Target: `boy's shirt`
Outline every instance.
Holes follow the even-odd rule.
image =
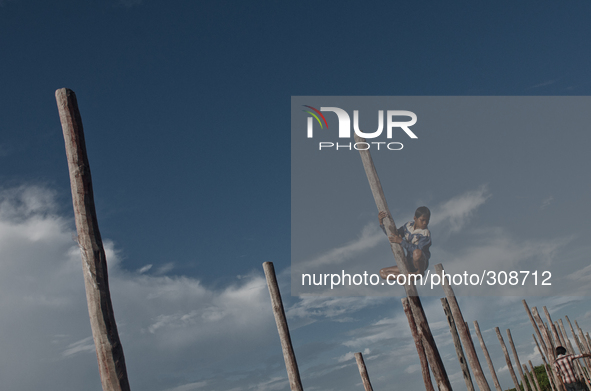
[[[429,228],[421,229],[414,229],[414,221],[410,221],[398,229],[398,235],[403,238],[401,245],[407,252],[407,257],[412,257],[412,254],[415,249],[420,249],[423,253],[426,259],[429,260],[431,255],[429,249],[431,245],[431,238]]]

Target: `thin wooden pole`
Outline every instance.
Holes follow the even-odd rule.
[[[497,391],[503,391],[501,387],[498,379],[496,374],[494,366],[483,338],[477,321],[475,320],[473,323],[482,349],[486,358],[490,373],[492,378],[493,378],[493,382]]]
[[[557,330],[556,329],[549,313],[546,307],[547,306],[543,306],[543,309],[545,313],[546,319],[547,317],[549,327],[553,337],[555,343],[554,347],[560,346],[560,341]]]
[[[542,345],[544,352],[545,353],[541,355],[547,354],[547,348],[545,345],[544,340],[543,340],[539,329],[525,300],[521,300],[525,308],[531,323],[537,336],[539,340]]]
[[[448,302],[446,298],[440,298],[444,310],[453,340],[454,345],[459,362],[461,367],[462,373],[466,386],[469,391],[474,391],[474,386],[472,382],[468,365],[463,351],[461,342]]]
[[[522,370],[521,366],[515,346],[513,342],[511,334],[509,329],[506,330],[506,331],[509,343],[512,349],[512,351],[516,364],[517,367],[523,383],[525,391],[529,391],[529,387],[526,383],[524,374]]]
[[[550,363],[554,363],[555,353],[555,348],[551,340],[551,337],[548,332],[538,312],[536,307],[532,307],[532,314],[540,331],[543,340],[546,347],[546,355]]]
[[[55,92],[64,137],[69,171],[78,242],[81,252],[87,301],[92,332],[96,350],[102,387],[104,391],[123,391],[130,390],[123,351],[114,316],[108,281],[107,262],[96,215],[90,170],[86,149],[82,122],[75,93],[63,87]]]
[[[434,391],[433,385],[431,379],[428,362],[424,349],[420,335],[418,333],[416,325],[409,302],[407,297],[401,299],[404,311],[407,317],[411,331],[415,344],[419,358],[421,366],[421,371],[425,386],[426,391]]]
[[[568,345],[565,341],[565,339],[560,328],[558,321],[554,321],[554,325],[557,332],[557,335],[559,339],[559,344],[564,347],[568,350],[569,349]]]
[[[535,335],[533,333],[532,335],[544,364],[544,368],[546,372],[549,383],[550,384],[553,391],[556,391],[553,375],[553,373],[545,357],[545,355],[542,351],[538,342]]]
[[[530,388],[531,386],[532,391],[541,391],[536,388],[536,384],[534,382],[532,378],[532,376],[529,372],[526,364],[523,364],[523,371],[528,381]],[[534,375],[535,378],[535,372],[533,375]]]
[[[520,386],[512,365],[507,349],[502,336],[498,327],[495,327],[495,330],[505,356],[506,362],[513,381],[516,388],[516,390],[520,390]]]
[[[363,358],[361,351],[357,353],[355,353],[355,357],[360,374],[364,387],[365,391],[373,391],[366,367]]]
[[[542,391],[536,374],[535,369],[531,361],[532,360],[528,360],[529,365],[531,369],[532,376],[534,380],[536,387],[538,391]],[[549,383],[551,383],[550,380]]]
[[[571,354],[575,354],[575,351],[569,338],[564,326],[562,319],[559,319],[559,325],[560,329],[565,341],[568,346],[564,346],[567,348],[568,348],[571,353]]]
[[[281,343],[285,363],[290,384],[291,391],[303,391],[303,389],[297,363],[291,340],[288,326],[273,264],[272,262],[264,262],[263,266],[270,295],[272,304],[273,311]]]
[[[466,355],[480,391],[490,391],[488,383],[485,377],[481,366],[468,329],[464,320],[458,303],[452,288],[449,284],[448,279],[442,277],[441,285],[444,291],[456,325],[462,343],[466,350]],[[443,277],[444,270],[442,264],[437,264],[435,267],[436,273]]]
[[[547,357],[550,365],[549,366],[551,373],[552,373],[555,385],[558,390],[563,390],[565,389],[562,378],[554,369],[553,365],[556,357],[555,348],[553,344],[551,335],[546,327],[539,314],[536,307],[532,307],[532,314],[541,331],[542,336],[546,344],[547,348]]]
[[[440,391],[446,391],[451,390],[451,385],[432,334],[415,285],[413,284],[405,284],[405,289],[415,321],[418,332],[421,337],[424,349],[438,387]],[[384,223],[387,236],[393,235],[395,230],[395,223],[390,213],[382,187],[369,150],[359,150],[364,169],[378,210],[386,212],[387,216],[384,220]],[[409,274],[404,251],[400,244],[394,243],[390,243],[393,254],[397,265],[401,273],[407,275]],[[359,136],[355,135],[356,142],[364,142],[365,140]]]

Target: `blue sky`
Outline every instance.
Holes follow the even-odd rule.
[[[133,389],[161,391],[220,390],[287,390],[285,370],[260,264],[273,260],[285,299],[305,389],[360,389],[360,380],[350,353],[363,350],[377,390],[395,381],[417,391],[421,386],[415,354],[397,298],[290,298],[290,96],[405,96],[536,95],[585,96],[590,94],[589,17],[591,6],[588,2],[497,2],[490,4],[423,2],[257,2],[113,0],[54,1],[0,0],[0,47],[2,51],[0,113],[0,376],[10,389],[100,390],[86,310],[79,257],[71,237],[74,227],[64,146],[53,92],[62,86],[76,91],[85,129],[101,232],[108,248],[113,300]],[[477,195],[486,200],[471,209],[457,234],[439,249],[447,259],[467,257],[470,248],[452,247],[465,232],[514,232],[536,225],[527,242],[536,250],[552,236],[537,233],[548,221],[580,228],[566,254],[584,257],[588,220],[585,147],[590,142],[585,129],[560,129],[554,137],[519,141],[543,149],[553,142],[577,169],[560,171],[525,219],[505,223],[495,212],[518,184],[474,179],[464,186],[446,187],[440,176],[427,179],[438,192],[422,188],[399,204],[399,219],[405,219],[418,201],[426,200],[449,218],[451,201]],[[532,333],[517,296],[460,301],[468,322],[478,319],[483,330],[508,327],[524,337],[518,351],[537,363],[528,335]],[[532,305],[545,305],[558,317],[566,314],[590,328],[589,309],[582,298],[532,298]],[[436,297],[424,303],[456,384],[461,385],[446,329]],[[524,156],[543,188],[545,156],[540,153]],[[482,167],[493,167],[502,157],[493,150],[480,156]],[[359,217],[359,232],[376,218],[369,210]],[[497,247],[514,244],[497,234]],[[511,384],[505,370],[501,382],[505,389]],[[504,365],[500,351],[495,353],[497,364]]]

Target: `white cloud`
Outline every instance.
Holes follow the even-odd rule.
[[[79,248],[72,238],[73,222],[57,215],[53,192],[35,185],[0,191],[0,340],[5,341],[0,356],[4,387],[14,390],[47,389],[46,384],[61,384],[60,379],[69,378],[69,389],[88,389],[88,384],[98,384],[98,371],[88,316]],[[264,367],[263,359],[272,346],[280,351],[266,283],[261,273],[247,276],[236,283],[219,289],[207,288],[198,279],[145,274],[147,267],[134,271],[124,271],[113,243],[106,238],[104,242],[109,268],[109,280],[114,309],[132,387],[145,390],[191,390],[201,386],[212,375],[207,365],[214,365],[218,362],[228,362],[229,368]],[[200,376],[175,389],[188,376]],[[262,374],[258,380],[269,378]]]
[[[432,218],[430,222],[430,226],[445,225],[452,232],[457,232],[465,225],[473,213],[491,197],[489,193],[486,185],[482,185],[478,189],[464,193],[445,202],[436,207],[432,212]]]
[[[542,202],[540,206],[541,211],[542,210],[545,209],[551,204],[554,199],[554,197],[552,196],[548,196],[550,197],[545,198]]]
[[[165,390],[167,391],[190,391],[199,389],[205,386],[209,382],[205,381],[200,381],[202,382],[195,382],[186,384],[176,387]]]

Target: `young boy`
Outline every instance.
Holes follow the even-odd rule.
[[[410,221],[398,229],[393,235],[389,236],[390,242],[397,243],[401,245],[406,251],[407,264],[409,265],[409,272],[423,275],[429,264],[431,240],[430,232],[427,227],[430,219],[430,211],[426,206],[421,206],[415,210],[414,221]],[[387,279],[388,275],[392,275],[396,276],[400,274],[399,266],[393,266],[384,268],[380,270],[380,275],[383,279]],[[383,211],[378,214],[380,226],[385,233],[383,219],[388,215]]]

